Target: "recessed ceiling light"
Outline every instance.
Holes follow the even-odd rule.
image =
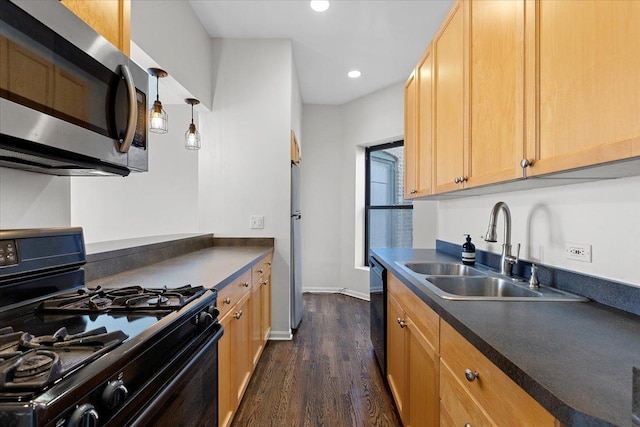
[[[327,0],[313,0],[311,1],[310,2],[310,6],[314,11],[319,12],[323,12],[329,9],[329,1]]]
[[[353,79],[358,78],[361,76],[361,72],[358,70],[352,70],[347,73],[348,77],[353,78]]]

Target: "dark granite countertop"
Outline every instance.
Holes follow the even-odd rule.
[[[135,285],[146,287],[177,287],[187,285],[222,288],[273,250],[273,244],[264,244],[269,238],[254,244],[250,239],[246,242],[238,238],[236,243],[224,242],[224,245],[213,245],[208,247],[179,255],[131,269],[89,280],[86,284],[87,287],[95,287],[99,285],[105,287],[123,287]],[[130,256],[131,246],[122,251],[122,257]]]
[[[395,261],[437,261],[458,262],[457,258],[433,250],[421,249],[377,249],[372,251],[379,261],[513,380],[566,426],[631,426],[632,386],[632,367],[640,365],[640,317],[594,302],[561,302],[465,301],[450,301],[440,298],[417,279],[397,267]]]

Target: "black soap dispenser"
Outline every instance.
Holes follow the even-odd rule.
[[[466,242],[462,246],[462,250],[461,257],[463,264],[468,265],[474,265],[476,257],[475,249],[475,245],[471,241],[471,237],[469,234],[465,234],[466,238]]]

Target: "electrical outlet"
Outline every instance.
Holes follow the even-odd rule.
[[[264,216],[262,215],[254,215],[250,216],[250,228],[253,229],[263,229],[264,227]]]
[[[565,248],[566,254],[566,258],[568,259],[591,263],[591,257],[592,249],[591,245],[586,244],[572,243],[567,243]]]

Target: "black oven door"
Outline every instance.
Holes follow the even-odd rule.
[[[169,427],[180,426],[193,427],[206,425],[214,427],[218,425],[218,342],[224,332],[222,326],[217,322],[211,326],[213,333],[199,348],[193,350],[189,358],[182,364],[178,363],[166,370],[174,375],[170,378],[156,378],[147,386],[156,388],[156,393],[151,400],[143,405],[140,412],[131,419],[127,421],[127,425],[142,427],[147,426],[161,427],[165,426]]]
[[[130,59],[80,20],[60,2],[38,2],[15,0],[0,0],[0,148],[6,150],[1,158],[6,158],[8,151],[25,149],[28,145],[31,151],[42,151],[53,157],[61,151],[75,154],[79,160],[90,158],[119,167],[136,170],[147,170],[146,147],[147,143],[146,114],[148,82],[148,73],[129,60]],[[22,157],[13,162],[37,163],[32,152],[24,152]]]

